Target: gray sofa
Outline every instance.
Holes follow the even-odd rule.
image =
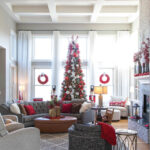
[[[101,131],[101,130],[100,126],[96,125],[82,124],[76,124],[69,128],[69,150],[112,150],[112,145],[111,145],[106,141],[100,137]]]
[[[49,111],[48,105],[49,107],[49,101],[35,102],[30,102],[24,101],[26,102],[22,102],[26,105],[32,105],[34,108],[36,112],[36,114],[34,115],[25,115],[21,114],[17,115],[19,120],[19,122],[23,123],[26,126],[24,127],[34,126],[34,119],[38,117],[47,116]],[[83,124],[85,123],[94,122],[94,112],[93,110],[89,110],[85,112],[80,114],[78,113],[79,114],[65,113],[61,113],[61,115],[68,116],[72,116],[77,117],[77,122],[79,123],[83,123]],[[10,113],[9,104],[5,105],[7,104],[3,104],[1,105],[0,106],[0,113],[3,115],[13,114],[11,111]],[[70,102],[74,103],[77,102],[82,102],[78,100],[75,100]],[[69,102],[63,102],[66,103],[71,103]]]
[[[11,132],[6,135],[2,137],[0,137],[0,149],[3,150],[40,150],[40,133],[39,129],[31,127],[29,128],[25,128],[19,129],[15,131]]]

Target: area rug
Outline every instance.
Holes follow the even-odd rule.
[[[41,134],[40,149],[41,150],[68,150],[68,133],[60,133],[56,134]]]

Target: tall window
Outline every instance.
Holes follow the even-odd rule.
[[[49,36],[47,35],[33,35],[33,59],[37,60],[37,59],[41,60],[45,60],[45,59],[49,60],[52,59],[52,40],[50,34]]]
[[[79,35],[79,37],[77,41],[77,42],[79,45],[80,55],[80,59],[83,61],[81,62],[86,61],[87,57],[87,44],[88,36],[86,35]],[[70,41],[71,43],[72,35],[62,35],[62,37],[60,43],[61,46],[60,46],[62,54],[61,52],[61,60],[63,60],[63,61],[67,59],[67,54],[68,50],[69,46],[68,48]]]
[[[33,46],[32,69],[32,98],[43,98],[43,100],[50,100],[51,87],[52,81],[52,71],[51,67],[52,59],[52,39],[51,35],[35,35],[37,34],[33,35]],[[46,84],[42,84],[38,81],[38,77],[43,74],[46,74],[48,77],[48,81]],[[43,81],[46,79],[43,77],[39,78]]]

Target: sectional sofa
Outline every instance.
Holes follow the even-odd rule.
[[[31,102],[23,101],[25,102],[21,102],[25,105],[32,105],[35,110],[36,114],[32,115],[16,114],[14,114],[18,116],[18,118],[19,122],[23,123],[25,127],[34,126],[34,119],[38,117],[47,116],[49,111],[49,101],[35,102]],[[61,113],[61,115],[68,116],[72,116],[77,117],[77,122],[79,123],[83,123],[94,122],[94,111],[90,109],[91,110],[88,110],[83,113]],[[0,105],[0,113],[3,115],[13,114],[14,115],[10,110],[10,104],[4,104]],[[76,100],[73,100],[71,101],[65,101],[62,103],[80,103],[85,101]]]

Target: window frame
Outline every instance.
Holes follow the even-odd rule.
[[[31,82],[32,86],[31,84],[31,91],[32,91],[31,95],[31,99],[35,98],[35,86],[39,86],[37,85],[35,85],[35,69],[50,69],[51,71],[53,70],[52,67],[51,67],[48,65],[32,65],[32,69]],[[52,84],[48,85],[43,85],[44,86],[48,86],[52,87]],[[42,85],[38,85],[41,86],[42,86]],[[52,72],[52,73],[53,73],[54,72]]]

